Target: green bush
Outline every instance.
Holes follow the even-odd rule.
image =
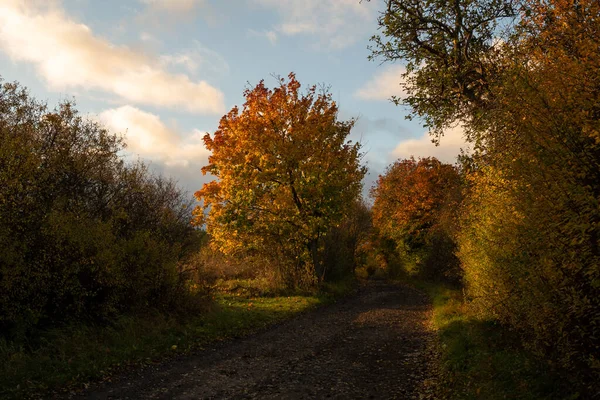
[[[152,175],[142,163],[124,163],[119,154],[125,148],[122,139],[94,122],[80,117],[71,103],[64,103],[52,112],[43,104],[32,99],[27,92],[16,84],[5,84],[0,87],[0,249],[0,329],[9,335],[24,335],[32,328],[58,324],[72,319],[105,320],[124,312],[141,308],[171,308],[186,295],[186,275],[182,274],[181,263],[198,242],[198,233],[190,225],[191,201],[170,181]]]

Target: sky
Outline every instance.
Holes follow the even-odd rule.
[[[339,119],[359,118],[349,138],[361,142],[369,172],[365,180],[365,192],[390,163],[399,158],[433,156],[452,164],[464,143],[460,127],[448,131],[438,147],[434,146],[421,122],[406,120],[407,109],[391,104],[391,95],[402,96],[402,64],[368,60],[370,37],[378,33],[377,17],[383,9],[383,1],[333,0],[0,0],[0,75],[5,82],[17,81],[28,88],[33,96],[52,106],[63,100],[75,100],[79,111],[86,116],[100,121],[113,132],[124,135],[127,145],[127,158],[146,160],[154,171],[175,179],[191,194],[212,178],[201,174],[200,168],[207,164],[209,153],[202,143],[203,136],[216,130],[221,117],[236,105],[244,105],[243,91],[263,80],[270,88],[277,85],[276,77],[294,72],[302,85],[326,84],[340,108]]]

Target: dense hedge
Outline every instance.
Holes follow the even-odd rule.
[[[600,192],[600,26],[600,3],[596,0],[448,1],[434,0],[425,7],[413,2],[386,0],[387,9],[379,19],[382,35],[375,38],[375,55],[394,61],[401,59],[407,63],[404,86],[406,97],[396,100],[410,106],[413,117],[422,117],[433,133],[439,135],[459,121],[465,128],[465,138],[471,143],[473,151],[463,167],[469,179],[458,234],[458,254],[464,275],[468,302],[485,318],[498,320],[520,333],[525,345],[559,368],[580,385],[583,398],[598,397],[600,392]]]
[[[521,29],[522,37],[505,50],[511,60],[493,89],[497,99],[486,115],[485,131],[481,135],[486,149],[473,157],[478,168],[470,175],[471,189],[466,205],[460,243],[460,254],[474,306],[487,315],[494,316],[522,333],[525,344],[556,364],[569,369],[577,380],[585,382],[596,396],[600,393],[600,207],[600,83],[600,55],[596,50],[600,42],[599,3],[594,1],[570,2],[538,3],[534,11],[545,17],[524,19]]]
[[[82,118],[70,103],[63,103],[54,110],[31,98],[26,90],[15,84],[4,83],[0,89],[0,249],[0,333],[21,334],[31,327],[59,323],[73,318],[101,320],[129,310],[148,307],[171,307],[180,299],[185,281],[179,272],[179,262],[194,242],[196,234],[189,224],[191,203],[172,182],[152,175],[142,163],[125,163],[119,153],[124,149],[123,141],[95,122]]]

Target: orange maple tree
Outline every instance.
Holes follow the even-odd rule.
[[[407,159],[399,160],[389,166],[384,174],[380,176],[370,194],[374,197],[373,218],[375,249],[384,261],[383,266],[392,274],[402,271],[412,274],[418,274],[424,277],[443,276],[450,279],[456,279],[458,271],[458,261],[454,255],[455,245],[454,238],[458,208],[461,198],[461,179],[457,167],[442,163],[433,157],[416,160],[412,157]]]
[[[355,121],[337,121],[338,109],[330,94],[312,85],[304,94],[300,90],[301,86],[292,72],[287,82],[281,78],[278,87],[269,90],[262,81],[255,87],[244,92],[246,101],[242,109],[235,107],[221,119],[219,127],[215,133],[204,137],[205,146],[212,152],[208,165],[202,169],[203,174],[211,174],[218,179],[204,185],[195,195],[203,204],[195,210],[196,224],[205,224],[215,247],[229,255],[241,249],[258,251],[263,254],[284,253],[296,269],[312,264],[312,272],[321,280],[323,273],[317,258],[320,240],[329,228],[341,221],[353,201],[360,196],[362,178],[366,171],[360,164],[360,144],[346,140]]]
[[[385,174],[380,176],[375,187],[370,191],[374,198],[373,213],[374,225],[385,235],[395,239],[403,241],[408,237],[414,243],[422,243],[429,230],[439,223],[443,212],[452,205],[456,205],[458,199],[460,180],[456,167],[442,163],[434,157],[430,157],[417,160],[412,157],[407,159],[399,160],[387,168]]]

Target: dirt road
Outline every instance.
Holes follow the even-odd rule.
[[[372,283],[363,287],[356,296],[336,304],[306,314],[257,335],[222,344],[187,358],[148,368],[94,388],[80,398],[93,399],[323,399],[327,398],[350,399],[418,399],[427,397],[420,393],[423,381],[432,379],[428,367],[434,335],[429,328],[430,306],[425,296],[410,286]]]

